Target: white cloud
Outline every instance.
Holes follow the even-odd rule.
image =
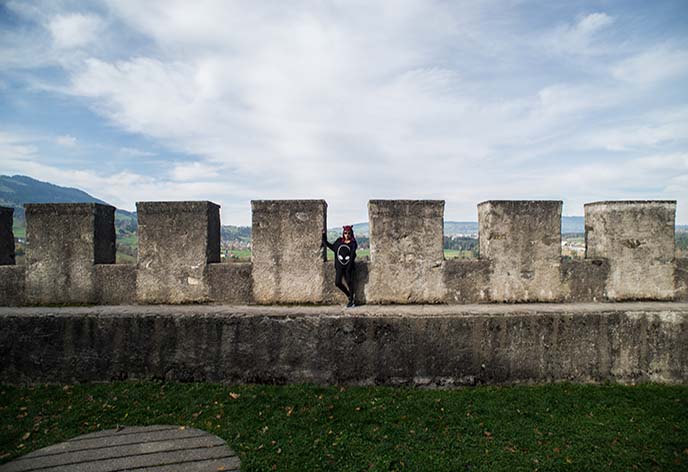
[[[175,181],[182,181],[186,182],[190,181],[205,182],[209,180],[214,180],[220,176],[220,171],[218,167],[214,166],[205,165],[198,162],[192,162],[194,163],[175,164],[170,172],[171,179]]]
[[[134,158],[143,157],[152,157],[157,155],[157,153],[141,150],[136,148],[126,147],[122,147],[117,151],[121,154],[130,157],[136,157]]]
[[[649,49],[621,61],[615,64],[611,67],[611,74],[617,79],[626,82],[640,84],[651,84],[657,82],[688,76],[688,50],[663,46],[662,47]]]
[[[545,48],[553,52],[560,53],[580,55],[594,55],[608,52],[607,46],[599,41],[599,37],[602,32],[614,23],[614,18],[603,12],[596,12],[582,16],[574,23],[566,23],[558,25],[544,35],[539,41],[544,44]]]
[[[58,145],[69,148],[76,148],[78,145],[78,140],[76,137],[69,135],[61,135],[63,136],[58,136],[55,141]]]
[[[675,38],[667,38],[660,49],[653,40],[636,41],[622,9],[577,14],[582,7],[556,7],[569,15],[533,22],[534,7],[516,2],[434,2],[406,0],[396,2],[294,3],[290,5],[202,0],[191,5],[183,0],[113,0],[94,7],[99,15],[65,7],[34,13],[47,36],[39,41],[47,53],[42,62],[60,66],[68,80],[66,91],[57,80],[45,80],[42,92],[71,94],[80,103],[85,103],[121,131],[146,137],[157,153],[115,145],[115,164],[158,155],[146,161],[164,161],[167,150],[176,160],[146,177],[119,166],[126,185],[113,184],[131,206],[132,199],[211,198],[245,216],[250,198],[328,198],[332,222],[363,220],[368,198],[446,198],[448,215],[460,211],[473,216],[475,203],[488,198],[573,198],[586,192],[596,196],[605,186],[580,185],[581,174],[571,173],[571,153],[595,150],[612,164],[590,169],[611,182],[617,162],[629,163],[640,155],[669,155],[682,146],[686,119],[651,119],[653,87],[663,81],[676,81],[684,71],[684,52]],[[103,186],[110,182],[91,169],[86,175]],[[18,53],[4,61],[0,50],[0,64],[22,63]],[[668,171],[656,177],[655,187],[673,178]],[[634,184],[643,187],[634,173],[626,173]],[[23,7],[25,16],[33,3]]]
[[[87,45],[98,39],[98,36],[104,27],[104,21],[99,17],[92,14],[86,14],[75,13],[71,14],[57,15],[49,20],[48,27],[57,48],[73,48]]]

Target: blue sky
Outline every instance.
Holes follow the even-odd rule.
[[[132,210],[138,200],[210,200],[222,205],[223,224],[250,224],[250,199],[325,198],[330,225],[365,221],[370,198],[444,199],[446,220],[477,220],[476,204],[489,199],[563,199],[565,215],[582,215],[584,202],[624,199],[677,199],[677,223],[688,224],[688,5],[687,1],[392,1],[278,2],[178,1],[174,0],[50,1],[0,1],[0,174],[23,174],[67,186],[78,187],[121,208]]]

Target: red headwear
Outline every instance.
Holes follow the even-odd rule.
[[[355,240],[353,229],[354,228],[350,225],[346,225],[344,226],[343,227],[343,233],[347,231],[350,233],[350,238],[353,240]],[[343,234],[342,235],[343,237]]]

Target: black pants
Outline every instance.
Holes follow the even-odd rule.
[[[345,266],[337,264],[335,267],[336,271],[335,280],[335,285],[347,296],[349,300],[352,300],[355,291],[354,282],[354,263],[352,262]],[[346,287],[342,282],[342,277],[346,281]]]

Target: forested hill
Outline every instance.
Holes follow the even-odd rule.
[[[14,207],[15,211],[15,219],[24,220],[24,210],[23,205],[27,203],[94,203],[109,204],[79,189],[59,186],[50,183],[37,180],[27,176],[19,175],[10,176],[0,175],[0,206]],[[122,210],[117,210],[118,216],[124,216],[127,220],[135,214]]]

